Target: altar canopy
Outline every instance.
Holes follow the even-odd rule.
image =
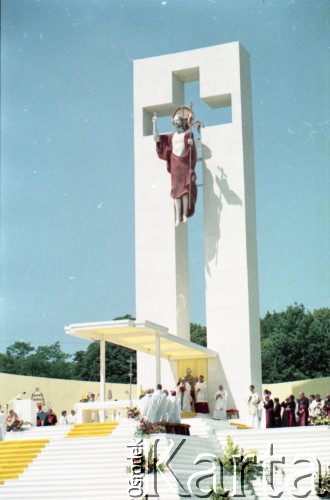
[[[167,328],[149,321],[141,322],[137,322],[133,320],[117,320],[117,321],[75,324],[65,327],[65,333],[92,341],[100,341],[100,400],[104,402],[105,394],[105,342],[110,342],[136,351],[140,351],[155,356],[156,360],[156,383],[160,383],[161,377],[161,373],[160,358],[164,358],[170,361],[199,359],[205,359],[218,356],[216,352],[177,336],[169,333]]]
[[[169,333],[167,328],[149,321],[141,322],[137,322],[133,320],[116,320],[118,321],[91,323],[74,324],[65,327],[65,333],[89,340],[93,341],[102,340],[138,351],[144,352],[153,355],[159,354],[160,357],[170,360],[176,360],[216,357],[216,352],[189,341]]]

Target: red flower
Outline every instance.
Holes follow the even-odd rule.
[[[180,392],[182,392],[186,391],[186,390],[185,386],[181,386],[180,388]]]

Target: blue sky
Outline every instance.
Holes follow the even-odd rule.
[[[0,353],[16,340],[30,342],[34,346],[51,344],[59,340],[64,351],[73,352],[85,346],[84,342],[64,335],[64,326],[71,323],[109,320],[126,313],[135,313],[134,262],[133,103],[133,60],[236,41],[240,41],[251,56],[260,300],[260,314],[282,310],[296,302],[304,304],[308,310],[329,306],[329,195],[330,189],[329,156],[329,3],[322,0],[124,0],[2,0],[2,55],[1,252],[1,324]],[[196,282],[191,299],[191,321],[205,324],[200,203],[195,218],[190,220],[191,267],[196,269]],[[186,101],[196,100],[198,118],[208,124],[209,117],[198,101],[198,89],[193,86],[187,92]]]

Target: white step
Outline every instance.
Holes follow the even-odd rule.
[[[111,435],[104,437],[75,438],[71,439],[65,438],[70,426],[58,426],[46,428],[38,428],[28,431],[7,434],[6,440],[46,438],[51,440],[17,481],[7,481],[0,489],[0,499],[9,500],[36,500],[47,498],[47,500],[71,500],[106,499],[125,500],[129,498],[127,491],[130,474],[127,471],[129,452],[128,446],[134,442],[134,433],[138,423],[124,419]],[[274,443],[274,454],[285,454],[291,460],[297,454],[317,452],[319,460],[324,464],[329,463],[329,431],[325,428],[309,428],[253,430],[238,430],[227,423],[212,421],[208,419],[197,418],[185,420],[190,424],[191,436],[165,435],[154,435],[150,440],[146,439],[143,444],[145,448],[156,439],[160,439],[157,450],[160,455],[167,450],[171,439],[174,443],[173,452],[179,443],[183,443],[179,452],[173,459],[170,464],[177,477],[185,487],[192,473],[209,469],[210,464],[193,465],[195,460],[199,454],[210,453],[217,457],[222,455],[227,435],[232,436],[234,442],[245,450],[256,449],[259,457],[269,449],[269,443]],[[167,471],[164,476],[170,481],[171,489],[162,476],[158,480],[158,492],[161,500],[180,500],[176,479]],[[254,482],[256,493],[261,500],[265,499],[262,484],[258,480]],[[224,484],[231,490],[233,483],[233,477],[224,475]],[[282,494],[281,500],[292,500],[296,497],[286,491]],[[203,484],[207,488],[212,479],[205,479]],[[256,497],[250,493],[245,498],[252,499]],[[310,495],[308,500],[314,500],[315,495]],[[293,468],[289,463],[288,472]],[[194,495],[190,498],[199,498]]]

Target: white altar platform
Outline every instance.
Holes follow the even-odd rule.
[[[137,406],[137,401],[133,400],[131,405],[130,400],[108,400],[110,401],[80,402],[73,407],[76,412],[76,423],[104,422],[107,421],[119,421],[127,416],[127,411],[131,406]]]

